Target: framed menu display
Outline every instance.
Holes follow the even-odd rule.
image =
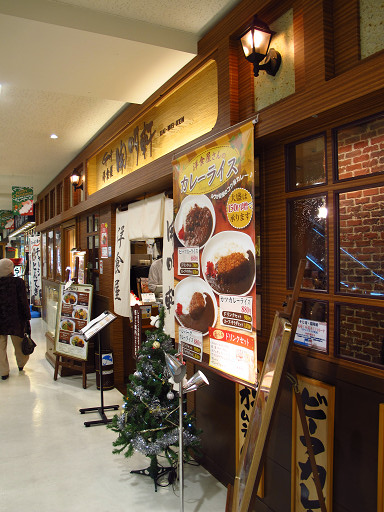
[[[173,161],[175,219],[174,224],[174,267],[175,337],[180,344],[185,357],[197,358],[196,341],[194,351],[186,340],[197,340],[202,337],[202,362],[240,382],[256,384],[256,347],[256,268],[254,198],[254,168],[253,123],[249,122],[231,130],[189,153],[179,157]]]
[[[90,322],[93,291],[93,287],[89,285],[72,284],[69,288],[65,288],[64,284],[60,284],[60,289],[59,304],[58,302],[59,313],[57,319],[55,342],[55,352],[58,354],[86,361],[88,353],[88,342],[86,338],[80,331]]]

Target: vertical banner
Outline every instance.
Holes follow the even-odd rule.
[[[113,283],[114,291],[114,310],[116,314],[126,317],[130,317],[131,313],[130,300],[130,261],[131,257],[130,250],[130,240],[128,234],[128,211],[122,211],[116,210],[116,229],[115,250],[114,273],[114,279]]]
[[[190,153],[180,157],[173,162],[175,217],[174,275],[175,279],[175,337],[179,341],[179,327],[200,332],[203,336],[203,361],[208,361],[211,366],[220,371],[244,381],[254,384],[256,380],[256,292],[255,279],[256,271],[255,246],[253,122],[249,122],[223,135]]]
[[[298,382],[306,417],[309,425],[316,463],[318,469],[327,510],[332,511],[333,466],[334,415],[335,399],[335,388],[320,381],[298,375]],[[306,512],[309,508],[314,512],[321,510],[313,477],[311,466],[295,398],[292,396],[292,453],[291,512]]]
[[[40,239],[40,235],[30,236],[29,243],[29,257],[30,279],[30,303],[35,306],[40,306],[42,299],[41,271],[41,256]]]
[[[12,186],[12,209],[14,215],[24,215],[26,216],[33,215],[33,188],[29,187],[24,187]]]
[[[163,240],[163,302],[165,309],[165,320],[164,329],[167,334],[173,338],[175,337],[174,312],[174,259],[173,255],[174,247],[173,240],[174,234],[173,199],[166,198],[164,204],[164,217]]]

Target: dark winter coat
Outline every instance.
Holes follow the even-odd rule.
[[[23,338],[24,332],[30,332],[30,325],[29,321],[31,317],[27,294],[24,280],[18,277],[7,276],[0,278],[0,334],[7,335],[15,335]]]

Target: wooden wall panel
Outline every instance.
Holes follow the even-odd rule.
[[[352,68],[358,64],[360,57],[359,0],[350,0],[346,2],[343,0],[334,0],[333,5],[334,48],[335,74],[339,75]]]

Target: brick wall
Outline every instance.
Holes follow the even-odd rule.
[[[384,185],[339,193],[339,261],[340,291],[369,297],[376,297],[380,294],[384,294]],[[338,161],[339,179],[355,178],[384,171],[384,116],[338,131]],[[339,354],[370,363],[384,364],[384,308],[382,311],[356,306],[340,305],[339,340]]]
[[[366,295],[370,295],[380,293],[384,294],[384,187],[375,187],[343,193],[339,194],[340,250],[340,290]]]
[[[340,305],[340,321],[339,326],[340,330],[339,347],[339,355],[353,358],[361,361],[384,365],[384,310],[365,308],[360,306],[344,305]]]
[[[375,173],[384,171],[384,115],[371,121],[337,131],[338,145],[338,173],[339,179],[346,179]]]

